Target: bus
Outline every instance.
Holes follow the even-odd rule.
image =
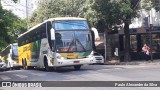
[[[2,62],[3,60],[6,64],[7,69],[11,69],[10,70],[14,68],[17,68],[18,70],[19,66],[18,53],[18,44],[16,43],[12,43],[14,44],[9,44],[5,49],[1,51],[1,56]]]
[[[41,68],[45,68],[46,72],[52,70],[52,68],[56,69],[59,67],[70,66],[74,66],[75,71],[80,69],[82,65],[87,64],[92,64],[93,62],[93,57],[92,40],[91,31],[88,25],[87,20],[83,18],[73,17],[61,17],[57,18],[53,18],[46,20],[43,22],[33,27],[18,37],[18,46],[19,64],[24,67],[24,69],[32,68],[36,67]]]

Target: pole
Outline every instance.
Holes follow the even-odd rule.
[[[150,51],[151,57],[151,61],[153,61],[153,57],[152,52],[153,51],[152,48],[152,31],[153,27],[152,18],[152,9],[149,13],[149,27],[150,39],[150,45],[151,53]]]
[[[27,31],[29,29],[28,24],[28,4],[27,0],[26,1],[26,12],[27,24]]]
[[[74,12],[74,7],[73,9],[74,5],[74,1],[72,0],[72,14],[71,14],[73,18],[74,15],[73,10]]]
[[[154,25],[150,24],[150,42],[151,54],[151,61],[153,61],[152,48],[152,34],[153,26]]]

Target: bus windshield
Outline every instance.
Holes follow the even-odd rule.
[[[57,30],[89,30],[89,28],[87,22],[84,20],[69,20],[63,21],[65,20],[61,21],[60,20],[58,21],[54,21],[54,25],[53,25],[56,31]]]
[[[88,51],[92,50],[91,42],[91,38],[89,32],[87,31],[64,31],[62,32],[58,32],[55,34],[56,38],[56,48],[58,52],[79,52]]]
[[[18,45],[13,45],[12,50],[13,55],[12,53],[12,55],[13,59],[17,59],[18,57]]]

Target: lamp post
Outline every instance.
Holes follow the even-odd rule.
[[[150,24],[150,30],[149,28],[150,32],[150,43],[151,53],[150,51],[151,55],[151,62],[153,60],[152,49],[152,36],[153,24]]]
[[[27,24],[27,31],[29,29],[28,22],[28,4],[27,0],[26,1],[26,12]]]

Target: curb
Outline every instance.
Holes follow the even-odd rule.
[[[125,62],[121,62],[118,60],[110,60],[112,61],[105,62],[104,65],[160,65],[160,60],[150,61],[137,61]]]

